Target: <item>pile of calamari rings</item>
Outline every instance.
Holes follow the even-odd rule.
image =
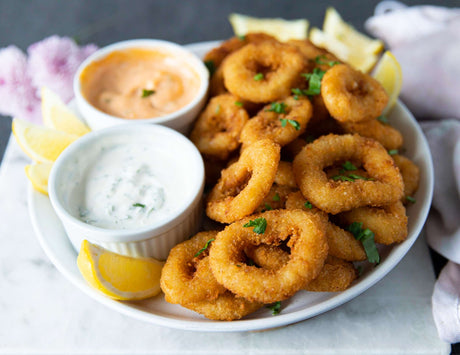
[[[203,231],[172,249],[162,272],[161,287],[168,302],[181,305],[214,320],[237,320],[267,305],[275,305],[299,292],[338,292],[349,288],[359,276],[358,263],[379,263],[378,244],[388,245],[403,242],[407,237],[406,205],[412,202],[419,183],[419,169],[413,162],[399,154],[403,144],[403,136],[381,115],[389,99],[382,86],[370,76],[340,61],[332,54],[306,40],[281,42],[266,34],[253,33],[233,38],[207,53],[204,59],[211,71],[210,100],[196,121],[190,137],[201,153],[205,162],[207,187],[206,214],[213,223],[212,230]]]

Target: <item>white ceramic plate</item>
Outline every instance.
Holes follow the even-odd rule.
[[[394,268],[407,252],[420,234],[428,213],[432,198],[433,184],[433,171],[431,155],[425,138],[414,118],[404,105],[399,102],[389,117],[389,122],[403,133],[405,141],[405,155],[414,161],[420,168],[421,176],[419,189],[415,196],[417,202],[408,208],[409,223],[408,227],[409,233],[407,240],[393,247],[382,247],[380,251],[382,261],[377,267],[367,266],[362,275],[350,289],[339,293],[316,293],[301,291],[288,300],[282,302],[282,312],[274,317],[269,309],[264,308],[238,321],[227,322],[211,321],[178,305],[167,304],[162,294],[149,300],[138,302],[121,302],[112,300],[97,292],[86,283],[80,274],[76,263],[77,255],[50,203],[48,197],[35,191],[29,186],[28,198],[30,215],[39,240],[45,252],[59,271],[81,290],[101,303],[128,316],[159,325],[180,329],[201,331],[218,332],[258,330],[282,326],[304,320],[339,306],[357,296],[375,284]],[[206,42],[188,46],[192,51],[201,56],[219,42]]]

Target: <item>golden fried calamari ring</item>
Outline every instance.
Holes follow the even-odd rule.
[[[328,253],[328,247],[325,232],[325,225],[320,217],[298,210],[289,211],[285,210],[276,210],[257,214],[231,224],[218,234],[210,252],[210,263],[213,273],[217,280],[233,293],[252,301],[267,303],[279,301],[287,298],[306,286],[309,282],[317,277],[321,270]],[[245,263],[246,259],[245,249],[262,244],[277,245],[285,240],[291,252],[289,260],[281,269],[272,270],[251,266]],[[266,228],[263,234],[256,234],[251,227],[243,227],[250,221],[259,218],[264,218],[266,222]]]
[[[321,83],[321,94],[325,104],[329,112],[336,120],[341,121],[355,122],[369,120],[377,118],[385,107],[388,101],[388,96],[381,84],[370,76],[354,69],[347,65],[342,64],[334,66],[325,73]]]
[[[295,47],[288,45],[271,42],[263,42],[259,44],[249,44],[228,56],[223,64],[225,86],[233,94],[246,100],[253,102],[271,102],[289,96],[291,92],[291,84],[298,78],[304,67],[304,60],[302,56]]]
[[[207,53],[205,54],[204,59],[205,62],[212,62],[215,68],[219,68],[223,61],[228,55],[250,43],[261,43],[267,41],[278,43],[278,42],[274,37],[264,33],[249,33],[242,37],[233,37],[228,40],[223,42],[220,46],[212,49]]]
[[[251,214],[260,204],[269,191],[272,185],[277,171],[280,158],[280,146],[268,139],[264,139],[256,142],[243,151],[238,161],[222,171],[220,179],[209,194],[207,203],[206,212],[211,219],[224,223],[231,223],[246,216]]]
[[[291,142],[304,132],[312,113],[312,107],[310,101],[304,98],[300,98],[296,101],[293,97],[289,97],[284,100],[274,103],[282,106],[285,113],[278,113],[273,111],[273,104],[268,105],[263,108],[257,115],[246,123],[241,132],[240,139],[243,145],[243,149],[258,140],[268,138],[283,146]]]
[[[339,215],[340,222],[345,225],[349,225],[355,222],[362,222],[363,224],[362,228],[369,228],[374,234],[375,242],[387,245],[404,241],[407,237],[407,221],[406,210],[400,200],[394,203],[383,207],[362,207],[343,213]]]
[[[404,184],[404,192],[403,203],[408,203],[407,197],[412,197],[418,189],[420,176],[420,171],[417,165],[413,163],[410,159],[400,155],[393,155],[392,157],[396,165],[399,169],[401,173]]]
[[[208,251],[204,251],[198,257],[194,257],[206,244],[210,240],[216,237],[217,231],[199,232],[194,237],[175,246],[170,252],[162,271],[160,282],[161,288],[165,295],[166,302],[177,304],[186,305],[191,302],[216,299],[221,293],[225,292],[225,288],[216,281],[209,268]]]
[[[229,93],[212,98],[197,120],[191,133],[190,138],[197,147],[201,153],[207,156],[223,160],[227,159],[231,152],[235,151],[240,145],[239,140],[241,131],[249,118],[245,109],[235,104],[238,99]]]
[[[341,122],[340,124],[343,129],[346,133],[357,133],[361,136],[371,138],[379,142],[388,150],[398,149],[402,147],[403,143],[403,137],[401,133],[396,129],[386,124],[381,123],[376,119],[367,121],[359,122]]]
[[[308,201],[302,196],[301,192],[295,192],[288,195],[286,202],[286,209],[292,210],[295,209],[301,209],[308,212],[317,214],[325,220],[326,224],[326,232],[330,255],[348,261],[361,261],[366,260],[367,256],[361,242],[355,239],[353,235],[330,221],[326,213],[313,206],[311,208],[307,208],[305,204]]]
[[[201,314],[205,316],[206,318],[214,320],[230,321],[242,318],[246,315],[256,311],[264,305],[261,303],[251,302],[241,297],[236,296],[228,290],[219,295],[217,299],[213,300],[205,300],[187,304],[185,307]]]
[[[280,161],[278,167],[278,169],[276,173],[274,183],[292,188],[297,188],[297,186],[292,168],[292,163],[284,161]]]
[[[352,263],[340,259],[330,255],[326,259],[323,267],[317,278],[308,283],[304,289],[313,292],[336,292],[346,290],[357,277],[357,273]],[[279,269],[289,261],[289,253],[276,246],[265,245],[261,245],[255,248],[251,248],[246,251],[247,255],[253,260],[255,264],[261,267],[274,270]]]
[[[330,134],[319,138],[304,147],[294,160],[293,169],[297,183],[305,198],[325,212],[335,214],[364,206],[380,206],[395,202],[403,196],[403,183],[401,175],[392,158],[383,147],[376,141],[356,135],[334,135]],[[352,181],[329,180],[323,169],[336,163],[348,160],[359,160],[372,179],[372,180],[359,179]]]
[[[212,97],[224,94],[228,92],[228,91],[225,86],[224,82],[223,71],[223,67],[221,64],[216,70],[212,76],[209,83],[209,93],[211,97]]]

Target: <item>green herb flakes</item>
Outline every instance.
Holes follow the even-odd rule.
[[[272,311],[272,315],[276,315],[280,313],[281,309],[281,303],[282,302],[278,301],[272,304],[266,307]]]
[[[148,97],[154,94],[156,92],[153,90],[144,89],[143,88],[141,97],[144,98]]]
[[[239,107],[243,107],[243,103],[238,101],[237,102],[236,100],[235,105]]]
[[[144,208],[147,207],[143,204],[139,203],[135,203],[131,206],[136,207]]]
[[[383,115],[382,115],[378,117],[377,116],[377,120],[384,124],[389,124],[387,117]]]
[[[395,155],[399,154],[399,153],[398,149],[393,149],[391,150],[390,151],[389,149],[388,154],[392,156]]]
[[[263,73],[258,73],[252,78],[256,81],[260,81],[264,79],[264,77]]]
[[[312,209],[313,205],[312,207],[312,204],[308,201],[304,203],[304,207],[308,209]]]
[[[210,74],[211,77],[215,72],[216,70],[216,67],[213,60],[207,60],[209,61],[205,61],[204,63],[208,70]]]
[[[280,197],[278,193],[275,193],[275,194],[272,199],[274,201],[280,201]]]
[[[280,119],[282,128],[283,127],[286,127],[287,123],[288,123],[293,126],[296,130],[300,130],[300,125],[298,121],[290,119]]]
[[[267,222],[265,218],[261,217],[251,220],[247,223],[242,226],[247,228],[250,227],[254,227],[253,230],[254,233],[259,234],[264,234],[265,231],[267,226]]]
[[[364,248],[369,262],[378,264],[380,262],[380,258],[374,239],[374,233],[368,228],[364,229],[362,228],[363,222],[354,222],[348,226],[347,230],[351,232],[355,238],[361,242]]]
[[[272,102],[269,109],[266,109],[267,112],[274,112],[279,114],[283,114],[287,113],[286,110],[287,106],[285,103],[281,102]]]
[[[213,238],[211,239],[210,239],[206,242],[205,246],[198,251],[194,256],[195,257],[199,256],[200,254],[204,252],[215,239]]]
[[[410,202],[411,203],[415,203],[416,201],[416,199],[410,196],[406,196],[406,200]]]

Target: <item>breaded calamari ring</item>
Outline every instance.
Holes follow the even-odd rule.
[[[330,255],[326,259],[323,267],[317,278],[308,283],[304,289],[313,292],[336,292],[346,290],[357,277],[357,273],[352,263],[340,259]],[[246,252],[250,259],[258,266],[269,269],[279,269],[289,261],[289,253],[283,250],[279,247],[267,245],[261,245],[255,248],[249,248]]]
[[[274,183],[292,188],[297,188],[297,186],[292,168],[292,163],[284,161],[280,161],[278,167],[278,169],[276,173]]]
[[[294,174],[298,185],[306,199],[325,212],[335,214],[364,206],[380,206],[395,202],[403,196],[403,183],[401,175],[392,158],[381,144],[373,140],[356,135],[335,135],[331,134],[319,138],[304,147],[294,160],[293,165]],[[353,181],[330,180],[324,172],[324,168],[345,160],[356,160],[362,163],[363,167],[368,173],[372,180],[357,179]]]
[[[399,169],[401,173],[404,184],[404,196],[402,200],[403,203],[407,203],[408,201],[407,197],[411,197],[414,195],[418,188],[420,176],[420,171],[417,165],[407,158],[403,156],[399,155],[393,155],[392,157],[396,165]]]
[[[215,300],[205,300],[187,304],[185,307],[203,315],[208,319],[228,321],[239,319],[257,310],[263,306],[263,303],[251,302],[241,297],[236,296],[228,290],[221,294]]]
[[[308,212],[317,214],[325,220],[326,224],[326,234],[329,247],[329,255],[348,261],[361,261],[366,260],[367,256],[361,242],[354,238],[353,234],[343,229],[330,221],[326,213],[318,209],[312,205],[306,204],[307,200],[302,196],[301,192],[295,192],[288,195],[285,206],[288,210],[296,209],[300,209]]]
[[[216,281],[209,268],[208,251],[204,251],[197,257],[195,256],[206,244],[210,240],[216,237],[217,231],[199,232],[194,237],[175,246],[170,252],[162,271],[160,282],[161,288],[164,293],[167,302],[175,304],[180,304],[184,306],[191,302],[216,299],[221,293],[225,292],[225,288]]]
[[[190,138],[202,154],[222,160],[227,159],[229,155],[239,147],[239,140],[241,131],[249,118],[245,109],[235,104],[238,99],[230,94],[224,94],[212,98],[197,120],[191,133]]]
[[[306,59],[311,60],[315,65],[319,67],[323,70],[327,70],[332,66],[327,63],[332,62],[336,62],[340,60],[337,57],[323,48],[318,47],[311,42],[311,41],[307,39],[305,40],[289,40],[287,43],[296,47]]]
[[[406,211],[401,201],[394,202],[396,203],[381,207],[362,207],[339,214],[340,222],[344,225],[349,225],[355,222],[363,222],[362,228],[364,229],[369,228],[374,234],[374,240],[378,243],[388,245],[401,242],[406,239],[408,234],[407,225],[408,219],[406,215]]]
[[[261,139],[268,138],[283,146],[291,142],[304,132],[312,113],[312,107],[310,101],[304,98],[300,98],[296,101],[292,96],[288,98],[266,106],[254,117],[247,122],[241,131],[240,140],[242,143],[242,149]],[[282,113],[276,112],[277,111],[282,111]]]
[[[340,125],[346,133],[357,133],[362,136],[374,139],[380,143],[388,150],[398,149],[402,147],[403,143],[403,137],[401,133],[396,129],[387,124],[382,123],[376,119],[360,122],[340,122]]]
[[[251,102],[270,102],[281,99],[290,95],[291,91],[291,84],[298,78],[304,67],[304,60],[302,56],[295,47],[288,45],[266,41],[259,44],[249,44],[228,56],[223,66],[224,74],[224,80],[226,88],[235,95]]]
[[[224,41],[220,46],[212,49],[204,55],[204,62],[211,62],[215,69],[219,67],[223,61],[228,55],[250,43],[261,43],[267,41],[278,43],[278,41],[274,37],[264,33],[249,33],[244,36],[233,37],[228,40]]]
[[[206,209],[206,214],[212,219],[222,223],[231,223],[246,216],[251,214],[260,204],[269,191],[274,181],[280,158],[280,146],[268,139],[264,139],[256,142],[243,151],[238,161],[222,171],[220,179],[209,194]]]
[[[354,69],[347,65],[341,64],[334,66],[325,73],[322,79],[321,86],[321,94],[325,104],[329,112],[336,120],[341,121],[356,122],[374,119],[380,116],[388,101],[388,96],[385,90],[380,83],[370,76]]]
[[[323,267],[328,251],[328,247],[325,234],[325,226],[323,220],[318,216],[298,210],[289,211],[285,210],[276,210],[257,214],[231,224],[218,234],[210,252],[210,263],[213,273],[217,280],[233,293],[252,301],[267,303],[279,301],[287,298],[306,286],[309,282],[317,277]],[[248,265],[246,261],[245,249],[262,244],[277,245],[286,240],[290,251],[289,261],[278,270],[271,270]],[[266,228],[263,232],[259,231],[255,232],[253,227],[248,226],[249,221],[258,219],[266,222]]]

